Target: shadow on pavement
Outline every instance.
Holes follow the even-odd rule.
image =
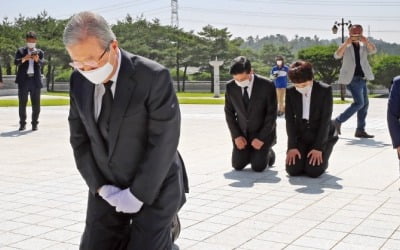
[[[344,145],[353,145],[363,147],[370,147],[379,148],[387,146],[391,146],[393,144],[382,142],[384,141],[379,141],[372,139],[367,139],[363,138],[359,139],[351,138],[340,138],[340,140],[344,140],[346,144]]]
[[[289,183],[293,185],[305,186],[294,190],[300,193],[311,194],[320,194],[324,192],[324,189],[337,189],[335,190],[343,189],[343,186],[337,183],[338,181],[343,179],[325,173],[318,178],[312,178],[305,176],[292,176],[288,177],[289,179]]]
[[[277,177],[278,172],[270,169],[268,169],[262,172],[254,172],[251,168],[247,168],[240,171],[234,170],[229,171],[231,172],[224,173],[224,177],[227,179],[231,179],[236,181],[229,184],[229,185],[233,187],[244,188],[249,188],[253,187],[255,183],[277,183],[281,181],[281,178]]]
[[[27,130],[23,131],[15,130],[16,131],[12,131],[0,133],[0,137],[17,137],[28,134],[34,132],[31,130]]]

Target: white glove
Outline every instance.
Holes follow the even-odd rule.
[[[116,193],[114,193],[106,197],[103,197],[109,204],[116,207],[116,211],[118,212],[129,213],[136,213],[140,210],[143,205],[143,202],[142,202],[135,197],[131,192],[129,188],[120,191]]]
[[[111,185],[104,185],[99,189],[98,194],[104,199],[105,199],[113,194],[114,194],[121,191],[121,189],[115,186]]]

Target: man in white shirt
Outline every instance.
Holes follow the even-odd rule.
[[[31,31],[26,34],[26,46],[18,49],[15,56],[15,64],[18,70],[17,72],[15,81],[18,85],[19,112],[20,124],[19,130],[22,131],[26,129],[26,121],[27,117],[26,108],[29,94],[30,96],[32,107],[32,130],[37,130],[39,121],[38,121],[40,110],[40,94],[42,86],[41,67],[44,61],[44,54],[42,50],[36,48],[37,36],[35,32]]]

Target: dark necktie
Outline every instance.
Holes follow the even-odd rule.
[[[249,87],[244,87],[243,97],[242,95],[244,105],[247,110],[250,100],[249,95],[247,90],[248,88]]]
[[[103,96],[102,101],[101,109],[97,124],[101,134],[107,146],[108,146],[108,141],[109,123],[111,112],[113,101],[113,97],[111,89],[111,87],[113,83],[112,81],[108,81],[108,82],[104,84],[105,90],[105,92]]]

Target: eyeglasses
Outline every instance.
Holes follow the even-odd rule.
[[[109,47],[108,45],[97,61],[88,61],[84,62],[74,61],[69,63],[69,64],[71,67],[80,69],[84,67],[85,65],[90,67],[95,68],[99,67],[99,62],[103,57],[108,50],[109,52]]]

